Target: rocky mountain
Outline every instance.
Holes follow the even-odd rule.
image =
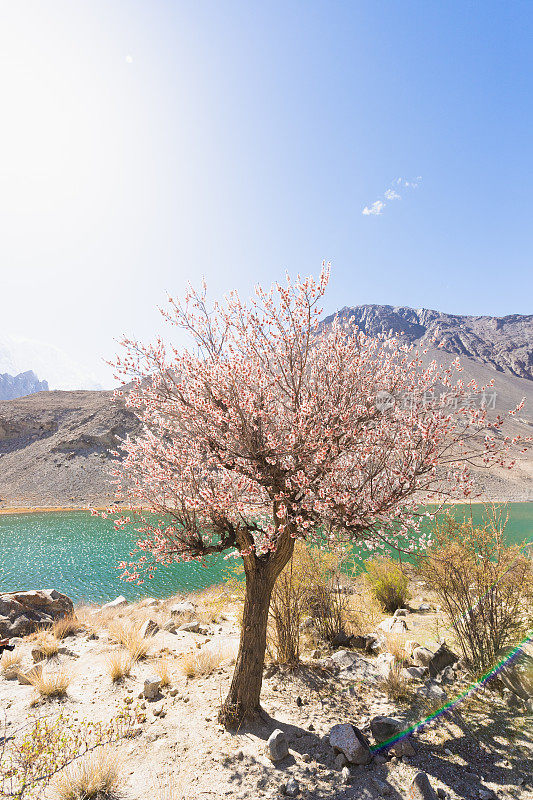
[[[48,391],[49,388],[46,380],[40,381],[33,371],[30,370],[14,376],[6,373],[0,375],[0,400],[10,400],[43,391]]]
[[[345,307],[338,312],[338,316],[348,324],[357,326],[369,336],[392,331],[408,342],[427,347],[434,347],[440,344],[445,351],[489,366],[498,371],[533,381],[533,315],[510,315],[505,317],[467,316],[448,314],[433,310],[376,305],[362,305],[353,307]],[[325,324],[331,323],[333,315],[324,320]]]
[[[140,428],[139,419],[107,391],[47,391],[0,403],[0,507],[73,507],[108,504],[114,493],[109,473],[112,457],[109,451],[119,449],[121,441],[127,434],[135,436]],[[346,322],[353,317],[353,322],[370,334],[392,330],[412,342],[428,348],[426,360],[436,359],[441,363],[449,363],[457,354],[461,356],[464,379],[474,378],[480,386],[495,380],[486,402],[490,413],[506,413],[526,397],[525,408],[508,422],[508,434],[533,435],[533,317],[515,315],[503,318],[452,316],[433,311],[385,306],[359,306],[338,312]],[[514,470],[498,469],[478,472],[477,489],[483,499],[500,500],[533,500],[533,460],[531,453],[522,457]],[[445,345],[439,350],[434,346],[442,341]],[[331,322],[331,316],[323,324]]]

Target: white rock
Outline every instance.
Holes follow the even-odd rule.
[[[112,609],[124,606],[128,604],[128,602],[125,597],[121,595],[105,604],[101,606],[101,610]]]
[[[195,613],[196,609],[195,604],[190,601],[183,601],[171,607],[170,612],[171,616],[178,616],[184,614]]]
[[[288,755],[288,743],[285,735],[283,731],[276,728],[270,736],[266,744],[266,751],[269,758],[275,762],[280,761]]]
[[[415,666],[427,667],[434,655],[432,651],[425,647],[417,647],[413,649],[412,655],[413,661]]]

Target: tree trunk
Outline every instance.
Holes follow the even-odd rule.
[[[271,594],[276,578],[272,576],[271,570],[256,566],[246,577],[246,592],[239,650],[230,689],[220,714],[220,721],[229,727],[236,726],[245,719],[253,717],[260,709],[260,700],[266,643],[268,617]]]

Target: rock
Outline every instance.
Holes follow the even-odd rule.
[[[413,649],[412,655],[413,661],[415,666],[427,667],[434,655],[432,651],[425,647],[417,647]]]
[[[336,750],[342,752],[350,763],[357,764],[366,764],[371,761],[372,755],[367,741],[363,734],[354,726],[348,723],[334,725],[329,734],[329,741],[331,746]]]
[[[353,637],[346,634],[345,632],[341,631],[335,636],[331,642],[332,647],[346,647],[350,645]]]
[[[376,660],[375,667],[380,677],[386,680],[389,676],[395,665],[395,658],[392,654],[388,653],[383,653],[378,656]]]
[[[404,645],[404,649],[407,655],[411,657],[412,657],[413,652],[416,648],[420,647],[420,643],[410,639],[405,641]]]
[[[142,625],[140,629],[140,634],[143,638],[147,638],[151,637],[160,630],[159,625],[155,621],[151,619],[147,619]]]
[[[457,656],[443,644],[442,644],[429,661],[427,665],[429,670],[430,677],[433,678],[445,668],[451,665],[457,661]]]
[[[381,622],[376,626],[378,630],[391,633],[400,634],[404,633],[408,628],[407,624],[403,618],[398,618],[392,617],[386,619]]]
[[[430,604],[426,603],[421,603],[418,609],[419,614],[420,613],[427,613],[431,612],[432,609]]]
[[[45,625],[49,625],[54,621],[66,616],[72,616],[74,612],[73,604],[69,597],[55,590],[46,590],[24,591],[0,594],[0,638],[22,637],[28,635]]]
[[[178,603],[171,607],[170,612],[172,617],[181,615],[186,614],[193,614],[196,612],[196,608],[195,604],[190,601],[183,601]]]
[[[359,660],[359,656],[354,652],[346,650],[337,650],[328,660],[332,662],[342,670],[353,668]]]
[[[340,771],[344,767],[345,767],[347,763],[347,759],[343,752],[339,753],[338,753],[335,759],[335,768],[339,770]]]
[[[416,693],[421,696],[433,700],[438,700],[443,701],[447,699],[447,695],[445,691],[437,684],[430,680],[426,685],[421,687],[417,688]]]
[[[478,797],[482,800],[489,800],[493,797],[493,793],[489,790],[480,789],[478,793]]]
[[[270,736],[266,744],[266,752],[269,758],[274,762],[280,761],[288,755],[288,744],[287,739],[283,731],[276,728]]]
[[[408,615],[409,614],[409,610],[405,608],[397,608],[393,615],[393,618],[404,617]]]
[[[162,627],[163,630],[168,632],[175,633],[176,633],[177,629],[177,625],[174,621],[170,619],[165,622]]]
[[[350,772],[349,768],[346,766],[342,768],[341,773],[342,780],[344,784],[348,784],[350,780]]]
[[[411,737],[405,736],[394,743],[389,752],[398,758],[411,757],[416,755],[416,751]]]
[[[427,669],[420,667],[408,667],[402,669],[402,676],[408,680],[424,680],[427,673]]]
[[[117,608],[122,607],[128,604],[127,599],[122,595],[107,603],[102,606],[100,610],[103,611],[110,609],[114,609]]]
[[[24,685],[32,685],[33,679],[39,677],[42,672],[43,668],[43,663],[39,663],[24,671],[18,672],[17,676],[19,684]]]
[[[149,597],[150,598],[146,598],[141,604],[141,607],[148,608],[154,608],[158,606],[160,601],[158,599]]]
[[[297,780],[292,776],[287,782],[285,789],[285,795],[291,797],[295,797],[299,794],[300,790],[299,784]]]
[[[197,621],[195,622],[191,622],[185,623],[181,625],[177,628],[178,631],[195,633],[199,633],[199,625]]]
[[[375,741],[380,744],[400,734],[404,728],[403,724],[397,719],[385,716],[380,715],[373,717],[370,721],[370,728]]]
[[[445,800],[445,799],[447,795],[445,790],[441,787],[440,787],[438,788],[437,789],[437,795],[440,800]]]
[[[407,796],[408,800],[437,800],[437,795],[433,789],[425,772],[419,771],[415,775],[409,788]]]
[[[154,675],[144,680],[143,697],[149,700],[153,700],[159,696],[160,692],[161,683],[161,679]]]
[[[445,667],[441,674],[441,681],[444,683],[452,683],[456,678],[456,673],[451,665]]]

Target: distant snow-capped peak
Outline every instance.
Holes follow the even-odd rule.
[[[13,376],[32,370],[39,379],[47,381],[50,389],[69,390],[83,389],[90,390],[100,390],[102,386],[91,372],[85,370],[63,351],[53,345],[35,340],[4,335],[0,337],[0,373],[7,373]]]

